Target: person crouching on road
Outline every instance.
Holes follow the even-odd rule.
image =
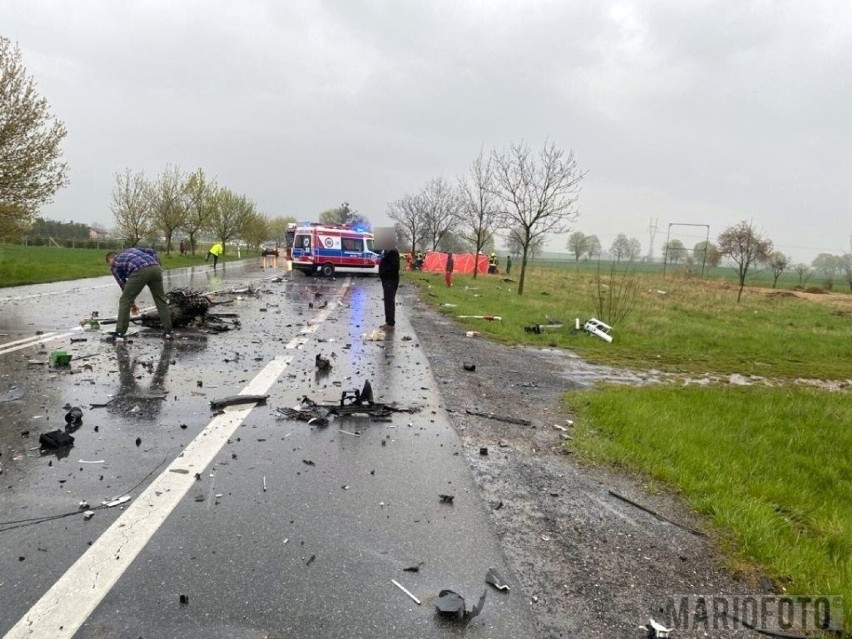
[[[454,263],[453,254],[448,251],[447,256],[445,271],[445,280],[447,288],[452,286],[452,276],[454,268]]]
[[[212,255],[213,261],[214,270],[216,269],[218,260],[224,251],[223,246],[220,242],[215,242],[210,248],[205,261],[206,263]]]
[[[130,314],[138,314],[139,310],[135,303],[136,298],[146,286],[150,291],[157,309],[164,332],[163,337],[172,340],[172,325],[170,313],[163,286],[162,270],[158,256],[154,250],[145,248],[129,248],[118,254],[114,251],[106,254],[106,261],[110,268],[115,279],[123,291],[119,301],[119,307],[115,330],[110,336],[116,341],[124,340],[129,324]]]
[[[398,250],[395,248],[384,250],[379,266],[379,276],[382,284],[384,303],[385,323],[380,330],[389,331],[395,330],[395,299],[399,283],[400,257]]]

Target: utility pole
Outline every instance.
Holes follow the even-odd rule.
[[[658,222],[658,218],[651,218],[649,225],[649,241],[648,260],[649,262],[653,260],[654,243],[657,230]]]

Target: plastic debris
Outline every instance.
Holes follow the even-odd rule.
[[[331,369],[331,361],[327,358],[318,353],[315,358],[315,364],[316,368],[320,371],[327,371]]]
[[[485,578],[486,583],[501,591],[507,591],[511,588],[509,586],[498,572],[493,568],[489,568]]]
[[[39,442],[42,447],[49,449],[60,449],[72,447],[74,443],[74,437],[60,430],[57,430],[41,434],[39,438]]]
[[[612,342],[613,337],[609,334],[612,330],[612,327],[595,318],[592,318],[584,324],[583,329],[590,334],[597,336],[608,342]]]
[[[84,520],[88,521],[89,520],[95,515],[94,511],[88,510],[86,510],[83,514]]]
[[[476,331],[470,330],[471,331],[466,331],[465,336],[468,337],[476,337],[480,335],[480,331]]]
[[[673,628],[668,628],[658,623],[652,618],[650,618],[648,626],[645,627],[649,630],[649,636],[655,638],[664,639],[669,638]]]
[[[454,500],[454,495],[440,494],[439,493],[440,503],[443,503],[452,505]]]
[[[468,362],[464,362],[463,365],[463,369],[466,371],[470,372],[474,372],[476,369],[476,365],[473,363]]]
[[[421,605],[421,601],[416,596],[395,580],[391,580],[393,584],[397,586],[401,590],[414,601],[417,605]]]
[[[72,424],[72,423],[76,424],[82,421],[83,412],[81,408],[77,407],[72,407],[65,416],[66,423]]]
[[[454,591],[445,589],[440,591],[435,604],[436,609],[439,615],[466,623],[468,623],[482,611],[486,597],[486,592],[484,591],[477,604],[472,610],[467,610],[465,601],[463,597]]]
[[[124,504],[131,500],[131,495],[123,495],[112,500],[103,502],[102,503],[105,507],[110,508]]]

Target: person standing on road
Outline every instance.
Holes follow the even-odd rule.
[[[216,269],[218,260],[224,251],[223,246],[220,242],[215,242],[210,248],[205,261],[206,263],[212,255],[213,261],[214,270]]]
[[[379,266],[379,276],[382,284],[384,305],[385,323],[380,330],[389,331],[395,330],[395,299],[399,283],[400,255],[396,247],[384,251]]]
[[[152,295],[164,330],[163,338],[172,339],[172,328],[171,317],[163,286],[162,270],[158,256],[153,249],[141,248],[129,248],[118,254],[113,251],[106,254],[106,261],[123,292],[120,298],[115,331],[110,334],[114,341],[123,341],[129,326],[130,313],[138,314],[139,310],[135,303],[136,298],[147,285]]]
[[[509,275],[511,270],[512,260],[511,255],[507,255],[506,262],[506,273],[507,277]]]
[[[447,256],[445,271],[445,280],[447,288],[452,286],[452,276],[454,268],[454,263],[453,254],[448,251]]]

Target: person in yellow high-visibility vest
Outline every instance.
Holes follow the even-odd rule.
[[[224,250],[223,246],[221,242],[216,242],[210,247],[209,251],[205,260],[207,262],[212,255],[213,259],[213,263],[214,269],[215,271],[219,257],[223,254]]]

